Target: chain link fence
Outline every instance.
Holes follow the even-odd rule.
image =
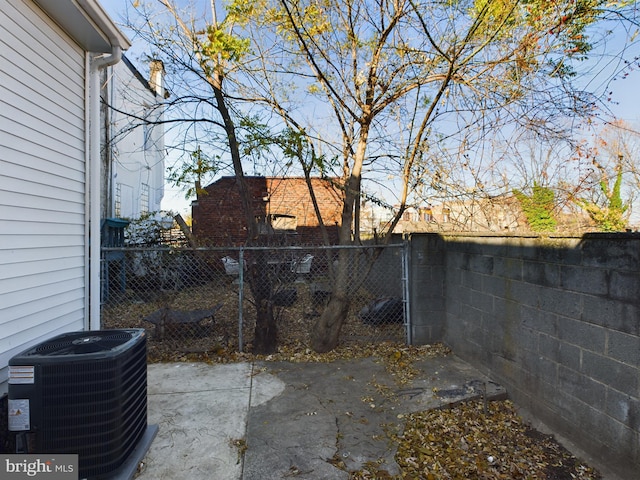
[[[342,345],[355,343],[408,342],[408,304],[405,245],[354,247],[253,247],[229,249],[221,248],[142,248],[136,247],[104,248],[102,258],[102,328],[146,328],[149,333],[149,352],[151,360],[168,360],[191,354],[219,355],[223,353],[252,351],[256,316],[254,297],[257,287],[272,305],[278,332],[278,346],[296,350],[308,348],[311,331],[334,291],[339,270],[348,275],[349,313],[341,330],[340,341]]]

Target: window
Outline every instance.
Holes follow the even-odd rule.
[[[429,222],[433,221],[433,215],[432,208],[429,207],[421,209],[421,220],[425,222]]]
[[[140,211],[141,215],[149,213],[149,185],[147,184],[142,184],[141,186],[140,205]]]
[[[283,214],[273,214],[271,218],[271,223],[274,230],[283,231],[295,231],[297,227],[297,220],[295,216]]]
[[[122,213],[122,185],[119,183],[117,183],[115,188],[114,201],[114,216],[117,218],[121,217]]]

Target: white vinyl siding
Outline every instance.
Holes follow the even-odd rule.
[[[0,396],[6,387],[6,365],[12,356],[29,346],[59,333],[83,329],[85,325],[85,127],[85,52],[28,0],[0,1]]]

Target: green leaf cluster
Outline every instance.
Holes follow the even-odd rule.
[[[223,29],[213,25],[209,25],[206,30],[207,40],[201,47],[201,53],[207,57],[233,62],[238,61],[249,51],[250,45],[249,39],[239,37],[224,31]]]
[[[621,190],[623,174],[619,168],[612,188],[610,188],[605,176],[599,183],[600,190],[605,199],[604,205],[583,198],[577,200],[578,205],[584,209],[600,231],[609,232],[624,231],[626,227],[626,215],[629,205],[623,201],[621,194]]]
[[[557,224],[557,220],[553,217],[553,212],[555,205],[555,195],[552,189],[540,185],[535,181],[530,196],[520,190],[514,189],[513,193],[520,202],[523,211],[532,230],[536,232],[550,232],[555,231]]]
[[[586,33],[587,28],[602,18],[605,12],[619,9],[633,2],[626,0],[525,0],[522,4],[526,12],[527,23],[542,33],[541,25],[549,26],[546,33],[551,36],[556,36],[561,40],[564,46],[564,53],[568,56],[586,60],[586,54],[592,49]]]
[[[206,193],[200,187],[202,180],[219,172],[219,158],[209,158],[204,155],[199,145],[194,152],[189,153],[189,161],[183,163],[178,166],[167,168],[167,180],[176,186],[183,187],[189,185],[185,190],[185,198],[187,199],[196,195]]]

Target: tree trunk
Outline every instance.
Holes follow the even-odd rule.
[[[311,346],[313,350],[319,353],[324,353],[333,349],[338,345],[341,328],[347,316],[350,304],[350,273],[352,266],[350,249],[339,249],[337,264],[331,266],[334,283],[330,299],[323,312],[314,325],[311,336]]]
[[[277,326],[274,320],[273,307],[273,303],[267,298],[262,298],[256,306],[256,325],[254,335],[254,345],[253,352],[257,354],[267,355],[275,352],[277,348]]]
[[[256,252],[256,261],[249,270],[250,274],[250,284],[256,307],[256,324],[254,334],[254,353],[267,354],[274,353],[277,348],[277,327],[273,309],[272,297],[273,287],[268,274],[266,256],[265,252],[260,251]],[[254,245],[260,242],[254,207],[251,195],[242,167],[239,145],[235,132],[235,125],[227,106],[225,98],[222,92],[222,75],[218,74],[213,77],[213,84],[218,110],[223,118],[225,131],[227,135],[236,181],[240,196],[247,229],[247,245]]]
[[[312,332],[311,341],[311,346],[313,350],[319,353],[324,353],[333,350],[338,344],[340,335],[340,331],[349,310],[349,297],[343,292],[334,292],[322,314],[315,324]]]
[[[267,253],[261,250],[255,251],[255,262],[253,262],[249,270],[249,282],[256,308],[256,324],[254,334],[253,352],[259,354],[270,354],[275,352],[277,348],[277,326],[274,314],[272,297],[273,289],[272,279],[269,274],[267,259]]]
[[[181,215],[179,213],[174,216],[174,219],[185,236],[191,248],[198,248],[198,243],[196,238],[191,231],[191,230]]]

